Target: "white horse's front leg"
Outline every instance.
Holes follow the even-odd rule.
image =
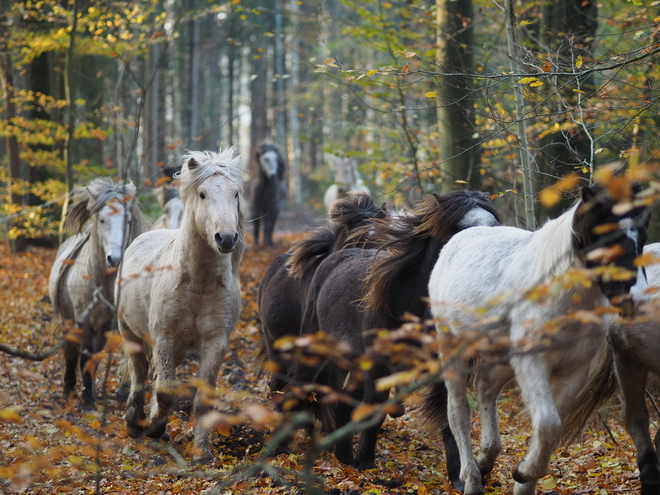
[[[484,493],[480,471],[474,458],[470,441],[471,415],[470,405],[467,398],[467,371],[464,364],[459,358],[450,363],[446,363],[444,367],[453,371],[452,377],[445,380],[448,393],[448,418],[450,427],[455,437],[461,461],[460,479],[464,484],[464,495],[480,495]]]
[[[151,403],[150,421],[148,426],[145,430],[145,434],[152,438],[160,438],[165,434],[167,422],[176,402],[177,398],[175,378],[175,347],[173,342],[164,338],[157,338],[154,344],[152,354],[153,357],[152,362],[154,370],[154,391]]]
[[[226,333],[213,340],[208,340],[203,343],[198,378],[203,379],[211,388],[215,387],[219,371],[222,364],[228,343],[228,334]],[[202,464],[214,459],[210,449],[210,444],[209,431],[203,425],[202,417],[209,412],[212,408],[204,394],[198,390],[195,396],[193,407],[197,420],[194,430],[194,453],[193,463],[198,464]]]
[[[477,458],[477,464],[483,476],[492,472],[497,455],[501,452],[501,442],[499,434],[497,411],[497,400],[501,390],[506,383],[514,377],[513,371],[509,366],[499,365],[493,365],[482,368],[477,375],[476,386],[481,428],[480,452]]]
[[[550,458],[558,443],[561,431],[561,418],[556,406],[550,385],[548,371],[542,356],[536,354],[513,357],[511,361],[526,406],[531,416],[532,432],[527,453],[524,458],[514,470],[513,477],[516,482],[514,489],[514,495],[534,495],[537,481],[546,474]]]

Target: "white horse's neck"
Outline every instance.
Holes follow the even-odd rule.
[[[206,239],[201,236],[195,227],[194,220],[191,214],[185,208],[181,224],[176,234],[175,242],[177,255],[182,269],[189,277],[193,286],[200,287],[218,283],[225,284],[224,277],[231,273],[232,253],[223,254],[216,248],[210,245]]]
[[[534,276],[532,280],[538,283],[543,283],[563,273],[572,268],[579,266],[579,260],[573,250],[573,221],[577,206],[577,204],[559,217],[551,220],[544,224],[542,228],[533,233],[530,247],[535,254],[535,265],[532,272]]]

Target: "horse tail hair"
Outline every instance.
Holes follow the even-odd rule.
[[[586,381],[574,400],[571,409],[563,422],[560,445],[568,446],[579,436],[592,413],[597,410],[616,392],[617,382],[615,374],[613,351],[607,339],[604,339],[598,352],[591,363]]]
[[[433,384],[425,395],[422,409],[422,413],[428,423],[440,429],[444,428],[448,423],[447,407],[448,405],[448,392],[444,381],[440,381]]]

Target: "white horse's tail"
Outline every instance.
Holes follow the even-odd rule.
[[[573,405],[563,423],[560,444],[564,446],[570,445],[581,433],[591,415],[601,407],[615,393],[617,386],[617,380],[615,375],[613,351],[608,340],[604,339],[597,354],[592,361],[586,381],[582,388],[573,402]]]

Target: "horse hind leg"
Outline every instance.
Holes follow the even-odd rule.
[[[77,369],[80,357],[80,350],[79,343],[76,342],[66,341],[64,347],[65,369],[63,381],[63,397],[66,402],[77,394],[76,393]]]
[[[264,244],[267,246],[273,246],[272,237],[273,233],[276,220],[277,220],[278,212],[277,210],[273,210],[269,212],[265,219],[264,226]]]
[[[645,398],[645,393],[648,370],[633,358],[615,352],[615,359],[617,376],[624,400],[624,421],[626,428],[634,443],[637,451],[637,461],[640,472],[641,491],[642,495],[660,495],[660,460],[649,435],[649,416]]]

